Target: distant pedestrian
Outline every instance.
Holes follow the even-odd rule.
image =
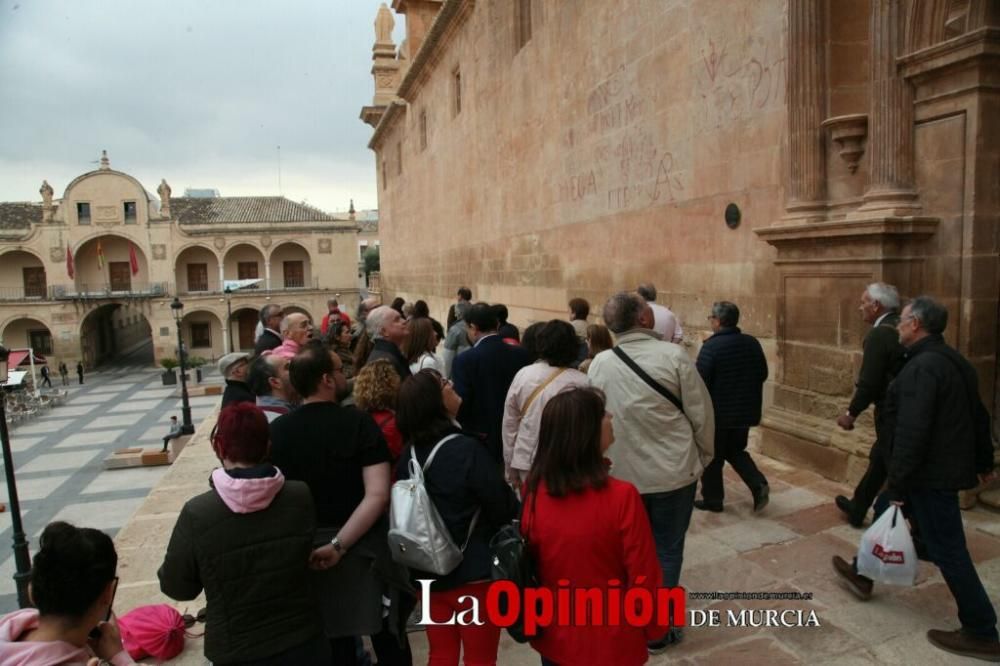
[[[768,376],[767,360],[759,343],[753,336],[742,333],[738,325],[740,312],[736,305],[726,300],[714,303],[709,321],[713,334],[703,345],[696,361],[697,368],[711,396],[715,414],[714,458],[704,470],[701,487],[702,499],[694,501],[696,509],[717,512],[723,511],[724,487],[722,474],[724,465],[727,461],[753,493],[754,511],[762,510],[769,500],[769,484],[746,451],[749,428],[758,425],[761,417],[762,387]]]
[[[182,436],[182,428],[176,416],[171,416],[170,430],[168,434],[163,437],[163,447],[161,452],[167,452],[168,448],[168,444],[170,440],[178,438]]]
[[[82,362],[78,362],[76,367],[76,371],[78,375],[80,385],[84,385],[84,367]]]
[[[50,372],[47,365],[43,365],[41,368],[42,386],[52,387],[50,376]]]
[[[67,386],[69,383],[69,374],[68,369],[65,362],[60,362],[58,367],[59,373],[62,379],[63,386]]]

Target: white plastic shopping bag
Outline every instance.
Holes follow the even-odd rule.
[[[858,573],[876,582],[899,585],[914,585],[917,573],[917,557],[911,536],[899,506],[892,506],[885,510],[870,528],[863,534],[857,556],[857,567]]]

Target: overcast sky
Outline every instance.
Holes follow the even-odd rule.
[[[373,130],[358,119],[361,107],[372,102],[373,84],[370,72],[375,16],[380,0],[0,0],[0,201],[40,201],[39,186],[46,178],[59,198],[72,178],[95,168],[102,149],[107,149],[112,168],[134,175],[154,194],[160,179],[165,177],[177,197],[188,187],[219,189],[222,195],[279,195],[279,150],[282,194],[329,211],[345,210],[351,197],[359,209],[377,207],[374,156],[366,147]],[[397,44],[403,32],[403,17],[396,17]]]

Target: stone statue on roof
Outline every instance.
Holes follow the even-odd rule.
[[[375,26],[376,44],[392,44],[392,33],[395,23],[392,14],[387,5],[383,2],[378,10],[374,25]]]
[[[161,179],[161,182],[157,188],[157,192],[160,198],[160,212],[163,217],[169,217],[170,213],[170,198],[172,190],[165,179]]]
[[[52,205],[53,195],[53,189],[47,181],[48,180],[44,180],[39,191],[42,197],[43,206],[49,209]]]

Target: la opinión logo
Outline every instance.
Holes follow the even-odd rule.
[[[872,553],[875,557],[888,564],[904,564],[905,558],[903,551],[895,550],[885,550],[881,545],[876,543],[873,548]]]

